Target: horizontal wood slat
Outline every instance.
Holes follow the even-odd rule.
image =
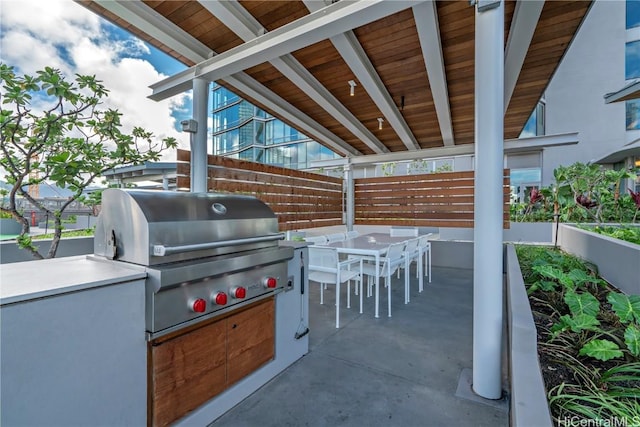
[[[363,225],[395,225],[445,227],[473,227],[474,209],[474,171],[467,171],[401,176],[355,179],[355,223]],[[504,228],[509,228],[509,215],[510,187],[509,170],[505,168],[503,183],[504,198],[503,223]]]
[[[208,192],[237,193],[254,196],[268,205],[278,217],[280,231],[292,230],[342,224],[343,208],[343,198],[342,179],[338,178],[224,157],[209,155],[208,160]],[[179,189],[190,189],[190,151],[178,149],[177,185]]]
[[[392,225],[458,227],[473,227],[474,207],[474,171],[464,171],[401,176],[354,179],[355,223],[365,225]],[[209,156],[208,185],[209,191],[252,195],[269,205],[277,216],[281,231],[293,230],[343,224],[344,202],[343,198],[342,179],[338,178],[217,156]],[[179,189],[188,189],[190,185],[189,151],[178,150],[178,170],[177,185]],[[505,228],[509,228],[509,215],[510,190],[509,169],[504,170],[503,224]]]

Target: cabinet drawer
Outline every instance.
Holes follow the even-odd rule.
[[[226,383],[226,333],[224,321],[211,324],[151,347],[152,370],[150,387],[152,404],[152,418],[154,426],[164,426],[178,419],[224,390]]]
[[[274,359],[275,347],[275,299],[269,299],[249,309],[227,318],[227,385],[229,386],[248,375],[270,360]]]

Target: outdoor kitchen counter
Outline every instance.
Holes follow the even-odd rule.
[[[0,346],[2,350],[0,361],[0,425],[65,426],[86,426],[99,424],[113,426],[146,426],[146,372],[147,344],[145,338],[144,296],[146,272],[78,256],[1,265],[0,284]]]
[[[0,305],[16,303],[104,286],[146,278],[146,274],[139,269],[129,268],[111,263],[104,263],[88,259],[84,256],[79,256],[42,260],[35,262],[12,263],[3,265],[0,271]]]

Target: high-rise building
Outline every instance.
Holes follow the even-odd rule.
[[[219,85],[214,85],[212,92],[213,116],[212,135],[213,154],[295,169],[301,169],[308,168],[311,161],[339,158],[335,153],[283,122]]]

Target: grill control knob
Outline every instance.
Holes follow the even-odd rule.
[[[191,306],[191,310],[194,312],[198,313],[202,313],[206,311],[206,301],[203,299],[199,298],[192,302]]]
[[[264,284],[266,288],[276,288],[277,284],[277,279],[273,277],[270,277],[265,279]]]
[[[246,289],[243,287],[235,287],[237,288],[233,288],[231,292],[232,296],[236,299],[241,299],[246,298]]]
[[[219,292],[215,294],[213,301],[216,305],[226,305],[227,303],[227,294],[223,292]]]

